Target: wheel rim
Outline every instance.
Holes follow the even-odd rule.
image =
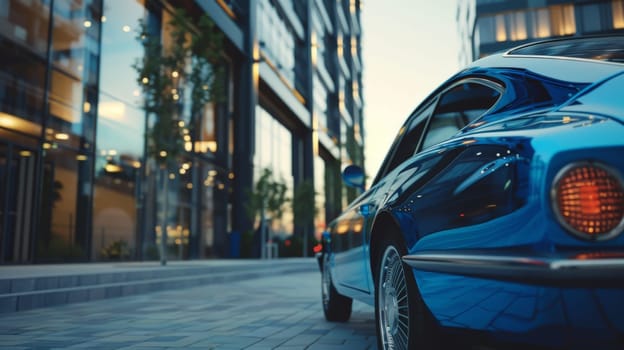
[[[326,310],[327,309],[329,301],[330,280],[328,262],[329,264],[328,259],[324,259],[323,263],[322,284],[322,296],[323,306]]]
[[[395,247],[389,246],[386,250],[381,261],[378,290],[378,302],[379,322],[382,344],[384,349],[408,349],[409,329],[409,309],[407,288],[405,276],[400,256]]]

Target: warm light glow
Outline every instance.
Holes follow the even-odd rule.
[[[211,152],[213,153],[217,152],[217,142],[215,141],[196,141],[195,144],[195,151],[201,153]]]
[[[167,156],[167,152],[165,150],[162,150],[162,152],[161,150],[159,154],[161,158],[162,156],[163,158]]]
[[[76,156],[76,160],[81,161],[85,161],[89,158],[85,155],[80,154]]]
[[[32,152],[27,150],[23,150],[19,152],[19,155],[22,157],[30,157],[32,154]]]
[[[61,141],[67,140],[69,139],[69,135],[65,133],[57,133],[55,136],[56,139],[59,140],[63,140]]]
[[[357,81],[353,81],[352,87],[354,100],[355,99],[359,99],[359,85]]]
[[[317,41],[317,37],[316,32],[313,31],[311,35],[311,57],[313,66],[316,66],[317,64],[317,45],[318,45]]]
[[[191,183],[187,183],[186,186],[187,189],[190,190],[193,188],[193,184]]]
[[[212,177],[216,176],[218,174],[217,170],[211,169],[213,170],[209,170],[208,173],[208,175]]]
[[[183,163],[182,166],[182,168],[186,170],[190,169],[191,165],[188,163]]]
[[[357,54],[357,39],[354,35],[351,39],[351,54],[354,56],[358,55]]]
[[[91,104],[89,102],[85,101],[83,104],[83,112],[85,113],[89,113],[91,110]]]
[[[143,84],[148,84],[149,82],[149,78],[145,77],[143,77],[141,81],[142,81]]]
[[[504,15],[497,15],[496,17],[495,15],[496,35],[496,41],[498,42],[502,42],[507,40],[507,35],[506,31]]]
[[[122,27],[122,31],[127,33],[131,31],[131,27],[127,25],[125,25]]]
[[[553,36],[557,36],[570,35],[576,33],[576,28],[574,12],[574,4],[567,4],[565,5],[554,5],[549,7],[548,9],[550,12],[550,23]]]
[[[620,29],[624,28],[624,0],[614,0],[612,3],[612,7],[613,25],[614,29]]]
[[[228,177],[231,181],[232,180],[235,178],[235,174],[232,172],[231,171],[228,175]]]
[[[344,92],[342,91],[340,91],[338,96],[339,102],[339,108],[341,111],[345,109],[345,99]]]
[[[41,133],[41,127],[40,125],[12,115],[6,113],[0,112],[0,127],[16,131],[18,131],[35,136],[39,136]]]
[[[141,167],[141,162],[139,161],[134,161],[132,164],[133,167],[138,169],[139,168]]]
[[[47,150],[51,148],[51,144],[46,142],[45,144],[44,142],[42,146],[44,150]]]
[[[126,107],[124,103],[116,101],[104,101],[99,103],[98,110],[99,115],[110,120],[117,121],[119,122],[124,120],[125,112]]]
[[[337,39],[337,53],[339,57],[342,57],[344,53],[343,52],[343,38],[341,34],[340,34]]]
[[[526,40],[528,36],[527,33],[526,21],[525,17],[527,13],[523,11],[519,11],[511,14],[511,18],[513,19],[512,23],[511,38],[514,41]]]
[[[102,15],[104,16],[101,16],[101,22],[104,23],[105,23],[107,19],[106,16]]]
[[[173,78],[177,78],[179,77],[179,73],[177,71],[173,71],[171,74],[171,75]]]
[[[192,150],[193,145],[192,142],[185,142],[184,147],[187,152],[191,152]]]
[[[85,20],[83,23],[84,27],[86,28],[90,28],[92,26],[92,22],[89,20]]]
[[[534,36],[538,38],[545,38],[551,36],[550,22],[550,18],[548,9],[544,8],[542,9],[538,9],[535,13],[535,19],[536,23],[534,24],[535,28]]]
[[[112,150],[108,150],[107,154],[111,156],[114,156],[118,154],[118,152],[114,149],[110,149]]]
[[[349,231],[349,224],[347,220],[339,222],[339,223],[336,228],[336,233],[340,235],[345,234]]]
[[[179,101],[179,95],[178,94],[174,94],[173,96],[173,100],[177,101],[178,99]]]
[[[226,187],[225,186],[223,183],[219,183],[218,185],[218,189],[221,190],[222,190]]]
[[[179,173],[182,175],[186,174],[187,170],[186,172],[186,169],[182,168],[180,170],[179,168]]]
[[[178,126],[181,128],[183,128],[185,126],[185,122],[181,120],[178,122]]]
[[[174,173],[170,173],[169,175],[169,179],[172,180],[176,178],[174,177],[176,177]]]
[[[106,164],[104,168],[106,172],[111,173],[115,173],[122,172],[123,169],[118,165],[108,163],[110,164]]]

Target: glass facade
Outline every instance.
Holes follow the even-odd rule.
[[[180,128],[186,152],[177,158],[175,167],[162,171],[147,151],[156,116],[147,114],[136,63],[144,56],[144,47],[138,38],[141,20],[166,45],[172,29],[167,25],[173,15],[156,2],[139,0],[121,2],[113,0],[7,0],[0,4],[0,45],[5,53],[0,61],[0,262],[84,261],[158,258],[157,246],[163,226],[168,232],[168,256],[172,259],[211,256],[216,231],[227,229],[226,219],[216,226],[213,213],[216,200],[227,216],[228,195],[214,195],[228,190],[227,156],[219,165],[218,130],[221,104],[208,103],[199,118],[190,117],[190,93],[180,104]]]
[[[574,5],[570,4],[563,5],[555,5],[543,8],[513,11],[504,13],[480,17],[477,25],[480,42],[485,44],[494,42],[517,41],[544,38],[555,36],[562,36],[575,34],[576,30],[576,24],[574,14]]]
[[[286,185],[286,198],[293,198],[294,181],[293,174],[293,137],[292,133],[263,108],[258,106],[256,114],[256,141],[254,159],[254,166],[256,178],[260,175],[263,169],[268,169],[272,172],[274,179]],[[285,206],[282,219],[272,220],[272,233],[276,235],[289,235],[293,233],[293,214],[291,206]]]
[[[287,197],[292,199],[295,185],[309,179],[314,181],[319,211],[314,223],[317,239],[326,222],[338,214],[346,202],[338,175],[343,164],[361,161],[362,121],[359,1],[217,1],[213,2],[162,0],[0,0],[0,169],[0,263],[15,263],[159,259],[163,245],[169,260],[236,256],[236,235],[254,230],[245,213],[245,194],[265,167],[287,186]],[[202,52],[210,60],[195,72],[196,52],[173,68],[160,61],[159,75],[146,75],[145,64],[156,56],[169,55],[179,49],[175,36],[182,27],[187,39],[205,32],[222,34],[225,45],[218,48],[218,54]],[[296,230],[292,208],[285,205],[282,219],[273,221],[272,231],[277,237],[291,236]],[[220,92],[208,101],[198,98],[197,92],[209,88],[193,79],[197,74],[216,77]],[[249,63],[240,36],[253,38],[261,62]],[[206,11],[217,25],[210,30],[199,30],[199,18]],[[158,94],[169,110],[154,108],[154,96]],[[254,28],[247,28],[242,14],[253,13]],[[178,23],[180,8],[192,16]],[[148,89],[160,82],[154,95]]]
[[[145,163],[144,153],[145,135],[145,113],[142,107],[141,89],[135,79],[119,79],[119,77],[132,77],[136,75],[132,67],[135,60],[143,54],[143,48],[135,38],[138,24],[148,13],[142,1],[127,1],[124,7],[116,6],[110,1],[105,1],[102,22],[101,63],[100,71],[97,132],[97,140],[95,154],[95,172],[93,218],[93,241],[92,258],[98,259],[102,253],[117,242],[125,242],[131,252],[136,250],[139,228],[139,213],[136,203],[141,203],[141,194],[144,184],[142,180]]]
[[[482,57],[491,53],[509,48],[525,42],[556,37],[576,35],[576,36],[618,32],[624,28],[624,4],[623,0],[599,1],[547,1],[537,6],[519,7],[517,3],[509,2],[498,3],[489,1],[477,0],[476,26],[473,34],[465,33],[463,40],[470,40],[474,46],[473,58]]]

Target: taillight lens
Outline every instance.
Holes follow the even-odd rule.
[[[555,179],[552,195],[554,210],[563,226],[573,233],[582,237],[594,240],[600,240],[610,238],[620,233],[624,227],[624,186],[616,171],[596,163],[577,163],[566,167],[559,172]]]

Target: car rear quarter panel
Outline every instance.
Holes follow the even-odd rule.
[[[467,250],[532,255],[565,254],[620,249],[624,248],[624,234],[604,242],[591,242],[571,235],[557,223],[551,206],[550,191],[556,173],[567,164],[578,161],[602,162],[624,174],[624,126],[616,119],[569,114],[554,114],[530,124],[508,123],[508,127],[495,128],[472,134],[440,146],[431,152],[448,152],[448,148],[463,146],[462,150],[449,164],[424,185],[407,190],[403,200],[388,204],[407,238],[409,252]],[[624,330],[624,288],[601,288],[592,284],[567,288],[555,285],[542,285],[518,279],[512,282],[413,270],[424,301],[436,319],[444,326],[490,332],[496,338],[565,348],[592,347],[615,349],[623,346],[620,336]]]

